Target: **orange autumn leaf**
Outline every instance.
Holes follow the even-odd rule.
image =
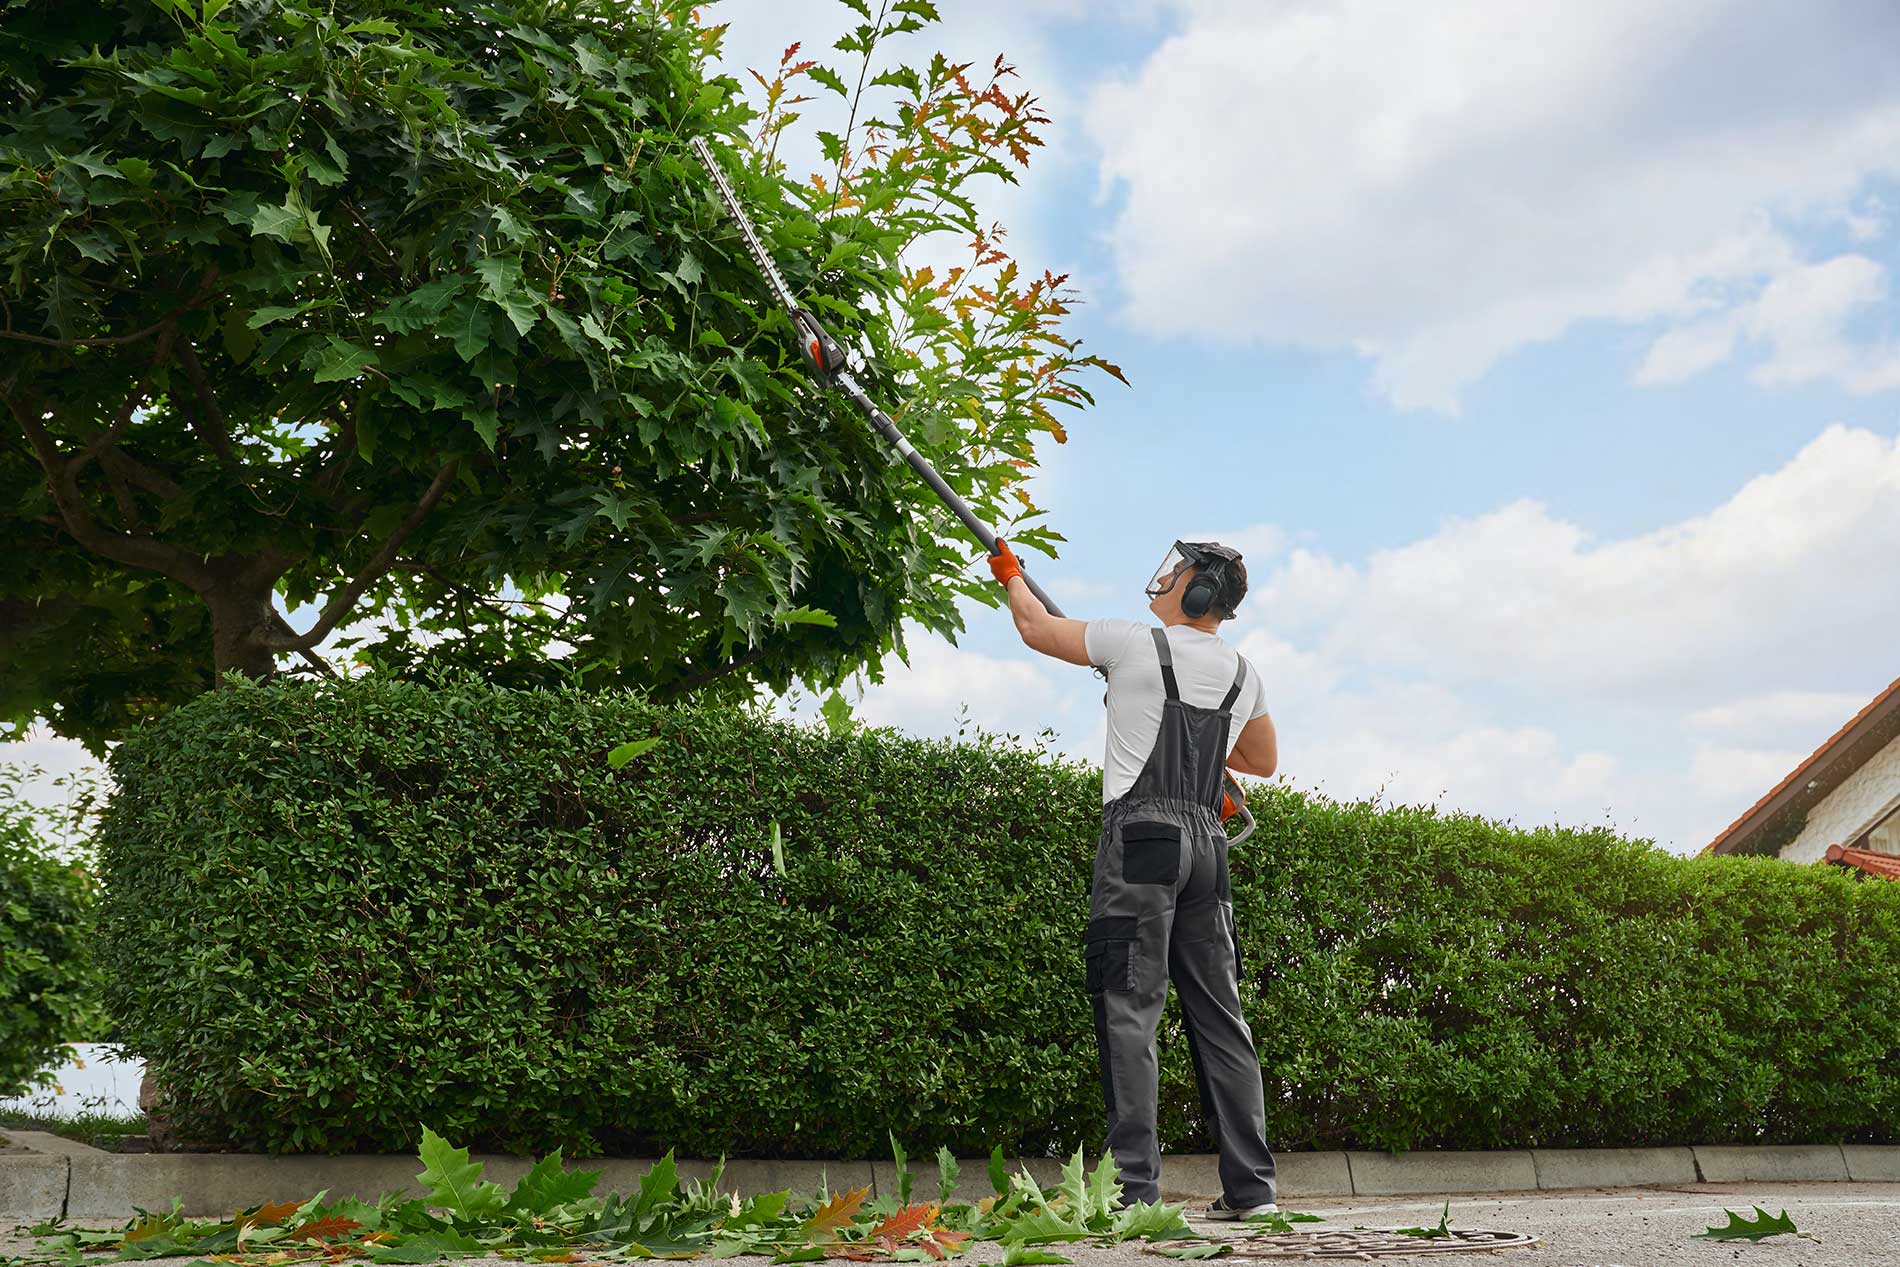
[[[158,1216],[148,1216],[124,1233],[122,1240],[127,1245],[159,1236],[170,1230],[168,1223]]]
[[[834,1234],[849,1224],[860,1209],[870,1190],[869,1186],[833,1195],[802,1227],[808,1238],[820,1233]]]
[[[901,1241],[930,1226],[936,1218],[939,1208],[935,1203],[910,1205],[885,1218],[872,1229],[870,1236],[875,1239]]]
[[[258,1226],[278,1223],[296,1213],[304,1203],[300,1200],[286,1202],[268,1202],[242,1217],[239,1221],[244,1226]]]
[[[362,1227],[360,1222],[339,1214],[333,1214],[317,1220],[313,1220],[302,1225],[288,1235],[287,1240],[336,1240]]]

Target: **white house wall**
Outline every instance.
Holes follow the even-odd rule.
[[[1802,863],[1820,862],[1830,844],[1846,844],[1854,834],[1865,828],[1874,815],[1900,795],[1900,737],[1896,738],[1814,807],[1801,834],[1780,853],[1787,860]]]

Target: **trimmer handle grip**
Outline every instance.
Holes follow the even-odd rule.
[[[1229,819],[1237,817],[1241,820],[1241,832],[1229,840],[1230,845],[1239,844],[1253,833],[1256,823],[1247,804],[1245,791],[1231,774],[1223,771],[1223,800],[1220,816],[1223,827]]]

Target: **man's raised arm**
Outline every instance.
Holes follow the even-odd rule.
[[[988,556],[995,577],[1006,589],[1011,614],[1022,641],[1034,651],[1077,665],[1088,666],[1090,662],[1086,646],[1084,621],[1051,616],[1023,579],[1020,565],[1006,541],[997,538],[997,553]]]

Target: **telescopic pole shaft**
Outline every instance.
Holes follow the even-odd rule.
[[[837,382],[865,415],[875,429],[903,456],[905,460],[990,554],[995,554],[997,537],[993,529],[980,518],[962,497],[953,490],[929,462],[910,442],[886,412],[876,405],[848,371],[840,371],[834,376]],[[1050,615],[1063,619],[1064,613],[1035,580],[1025,573],[1023,579],[1031,591],[1042,603]]]

